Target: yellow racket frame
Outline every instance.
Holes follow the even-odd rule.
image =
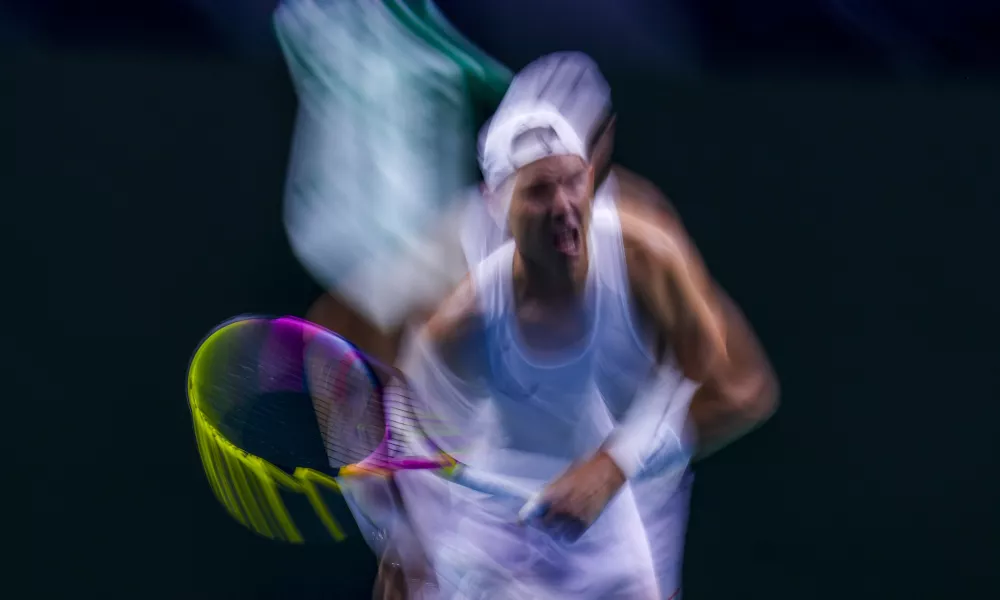
[[[188,374],[188,396],[199,455],[210,486],[216,497],[230,515],[245,527],[267,538],[295,544],[305,543],[304,538],[280,492],[305,495],[315,514],[334,541],[340,542],[348,538],[321,494],[322,487],[340,493],[340,488],[335,479],[327,474],[306,468],[297,468],[291,475],[262,458],[246,452],[229,441],[209,420],[205,412],[201,409],[199,387],[205,380],[204,358],[224,331],[249,324],[252,320],[235,320],[219,325],[199,346],[191,362]]]

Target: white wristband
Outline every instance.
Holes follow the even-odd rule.
[[[646,449],[644,445],[640,446],[635,439],[621,436],[613,439],[605,446],[604,450],[619,468],[622,472],[627,480],[630,480],[638,474],[644,463],[645,453]]]
[[[605,451],[612,459],[628,480],[637,479],[656,475],[689,464],[697,445],[695,428],[688,423],[679,433],[665,424],[661,426],[661,432],[657,437],[659,443],[652,451],[646,446],[641,447],[637,444],[621,438],[616,439],[605,446]]]

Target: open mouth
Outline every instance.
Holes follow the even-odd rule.
[[[553,235],[553,241],[555,249],[559,252],[571,256],[578,256],[580,249],[580,238],[579,229],[572,227],[559,228]]]

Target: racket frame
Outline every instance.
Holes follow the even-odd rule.
[[[363,460],[339,467],[330,466],[326,474],[334,478],[373,477],[391,478],[395,472],[414,470],[429,470],[444,479],[466,488],[485,494],[523,503],[522,518],[538,510],[537,493],[503,479],[477,470],[461,463],[444,451],[425,434],[420,437],[434,450],[430,456],[409,456],[389,460],[387,465],[366,464],[367,460],[378,452],[393,439],[392,424],[386,407],[385,386],[380,375],[398,378],[401,385],[407,386],[405,377],[399,370],[388,366],[368,355],[346,338],[331,330],[299,317],[246,313],[225,320],[215,327],[199,342],[191,358],[189,372],[203,346],[223,329],[242,322],[259,321],[275,322],[282,321],[296,323],[304,329],[313,329],[316,335],[329,335],[351,350],[354,360],[359,362],[370,382],[373,390],[383,401],[383,438],[376,450]],[[189,373],[188,382],[189,409],[200,411],[191,388],[193,381]],[[273,465],[288,472],[289,465]],[[405,408],[411,410],[415,407],[411,405]],[[257,457],[260,461],[269,462],[264,459]]]

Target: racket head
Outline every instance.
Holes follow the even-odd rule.
[[[251,315],[243,315],[229,320],[216,327],[199,345],[191,361],[188,374],[189,408],[235,446],[286,470],[301,467],[332,473],[325,455],[304,373],[304,350],[307,343],[301,325],[292,320]]]
[[[188,369],[188,398],[200,457],[211,488],[231,516],[251,530],[268,538],[295,543],[335,543],[359,533],[351,512],[341,496],[335,467],[331,467],[309,386],[307,365],[310,342],[320,328],[297,318],[243,315],[228,320],[213,329],[198,345]],[[370,384],[377,387],[377,379],[372,375]]]
[[[192,358],[188,374],[188,397],[203,468],[217,498],[234,518],[254,532],[273,539],[296,543],[326,543],[357,535],[370,539],[379,526],[391,520],[395,494],[385,476],[399,470],[434,469],[449,477],[457,463],[430,440],[425,427],[439,436],[446,430],[436,420],[416,409],[412,392],[401,374],[388,378],[384,388],[379,376],[390,371],[369,358],[348,340],[317,325],[298,318],[243,315],[220,324],[202,340]]]

